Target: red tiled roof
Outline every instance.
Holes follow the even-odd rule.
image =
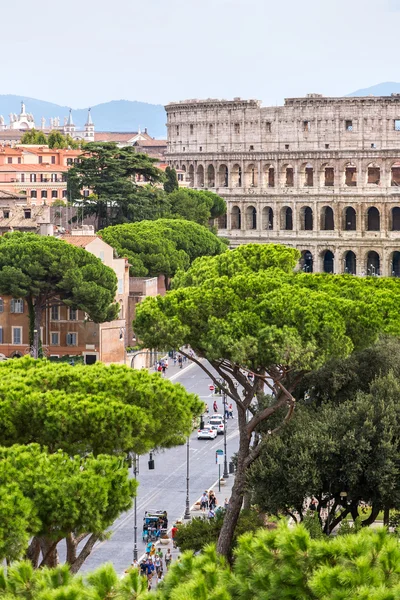
[[[95,141],[114,142],[128,142],[133,138],[138,135],[138,132],[96,132],[94,138],[95,136]]]
[[[139,140],[135,142],[135,146],[152,147],[167,147],[167,140],[161,140],[152,139],[148,140]]]
[[[100,239],[98,236],[94,235],[75,235],[77,236],[69,235],[63,235],[60,239],[72,245],[79,247],[83,247],[83,248],[90,244],[90,243],[96,239]]]

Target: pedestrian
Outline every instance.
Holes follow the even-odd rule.
[[[152,560],[155,554],[156,550],[155,544],[153,542],[150,552],[150,557]]]
[[[146,546],[146,554],[148,558],[150,555],[151,550],[153,545],[152,542],[148,542]]]
[[[211,490],[209,494],[209,508],[214,511],[217,504],[217,500],[213,491]]]
[[[175,353],[173,359],[174,363],[174,367],[176,366],[177,362],[177,356]]]
[[[225,498],[224,505],[224,509],[227,510],[229,505],[229,499],[227,498]]]
[[[157,370],[159,373],[162,372],[162,367],[161,363],[159,363],[157,369]]]
[[[218,413],[218,407],[216,399],[215,401],[214,399],[213,408],[214,413]]]
[[[230,403],[228,408],[228,412],[229,418],[234,418],[233,413],[233,407],[232,403]]]
[[[208,517],[209,519],[213,519],[215,517],[215,513],[213,509],[210,508],[208,512]]]
[[[154,560],[154,562],[155,570],[157,574],[157,577],[159,577],[160,572],[162,568],[162,561],[158,555],[157,553]]]
[[[176,544],[175,540],[176,534],[178,530],[176,524],[174,524],[171,530],[171,536],[173,544],[173,547],[176,548]]]
[[[181,370],[183,366],[183,362],[182,357],[181,355],[178,355],[178,361],[179,367]]]
[[[205,509],[208,507],[208,495],[206,491],[205,491],[202,496],[200,500],[200,509],[201,509],[203,513],[205,513]]]
[[[164,361],[162,365],[162,370],[163,376],[166,376],[166,372],[167,366]]]
[[[312,511],[316,511],[317,509],[317,501],[313,496],[312,498],[309,507],[310,510]]]
[[[166,570],[168,571],[169,568],[172,560],[172,557],[171,550],[172,549],[168,548],[165,558]]]

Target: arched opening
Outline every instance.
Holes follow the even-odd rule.
[[[333,187],[334,185],[334,167],[326,164],[322,166],[321,179],[321,186],[329,187]]]
[[[394,207],[391,212],[391,230],[394,231],[400,231],[400,207]]]
[[[356,212],[354,208],[352,207],[348,207],[345,209],[344,218],[344,229],[347,231],[355,231],[356,229]]]
[[[189,179],[189,185],[190,187],[194,187],[194,166],[191,164],[189,167],[188,175]]]
[[[275,185],[275,172],[274,168],[270,165],[265,165],[263,170],[264,178],[264,185],[267,187],[274,187]]]
[[[353,187],[357,186],[357,169],[355,165],[351,163],[349,163],[345,168],[345,185],[348,186]]]
[[[262,211],[262,225],[263,229],[268,230],[272,230],[273,228],[273,209],[270,207],[264,207]]]
[[[304,230],[313,230],[313,212],[311,208],[309,207],[302,207],[300,212],[301,220],[301,229]]]
[[[313,258],[311,253],[309,250],[305,250],[301,252],[300,264],[301,268],[304,272],[312,273],[313,271]]]
[[[181,166],[181,170],[186,173],[186,167],[184,164]]]
[[[226,165],[222,164],[219,168],[218,173],[218,186],[221,187],[228,187],[228,169]]]
[[[227,215],[225,212],[225,214],[218,217],[217,221],[218,225],[218,229],[227,229]]]
[[[246,229],[251,230],[255,230],[257,227],[257,213],[256,208],[252,206],[248,206],[246,209]]]
[[[233,206],[231,212],[231,229],[241,229],[241,211],[239,207],[237,206]]]
[[[281,209],[281,213],[280,226],[281,230],[293,230],[293,213],[292,208],[288,207],[282,207]]]
[[[242,170],[240,166],[241,165],[236,164],[232,167],[231,172],[231,183],[232,187],[242,187]]]
[[[380,183],[380,167],[376,165],[372,164],[368,166],[367,171],[367,184],[370,185],[379,185]]]
[[[380,215],[379,210],[375,207],[371,207],[368,209],[367,216],[367,230],[370,231],[379,231],[380,229]]]
[[[284,183],[285,187],[293,187],[294,185],[294,170],[292,166],[288,164],[285,168],[285,181]]]
[[[397,162],[392,165],[391,170],[391,186],[400,186],[400,162]]]
[[[198,165],[197,170],[197,187],[204,187],[204,168],[202,165]]]
[[[207,187],[215,187],[215,171],[214,166],[210,164],[208,167],[207,172]]]
[[[376,276],[380,275],[380,258],[378,253],[374,251],[370,251],[367,255],[366,267],[366,271],[367,275],[372,276]]]
[[[258,169],[256,165],[252,164],[251,164],[247,166],[245,174],[246,180],[246,187],[258,187]]]
[[[313,187],[314,181],[314,171],[313,167],[310,163],[306,163],[308,164],[303,165],[302,170],[303,187]]]
[[[326,206],[322,208],[321,215],[321,229],[324,230],[334,230],[334,214],[332,209],[330,206]]]
[[[326,250],[323,254],[323,272],[326,273],[330,273],[330,274],[334,273],[334,255],[330,250]]]
[[[400,277],[400,252],[396,251],[392,253],[391,264],[391,272],[392,276],[396,277]]]
[[[344,272],[350,274],[355,275],[356,273],[356,256],[354,252],[352,251],[348,251],[345,256],[344,261]]]

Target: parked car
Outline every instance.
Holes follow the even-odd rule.
[[[210,418],[207,424],[208,427],[210,425],[217,428],[217,434],[224,434],[224,425],[223,420],[213,417],[211,418]]]
[[[202,429],[199,429],[197,433],[197,439],[215,439],[217,435],[217,430],[214,428],[210,426],[211,427],[206,427]]]

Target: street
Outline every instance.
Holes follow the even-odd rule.
[[[186,492],[186,466],[187,446],[183,446],[153,453],[155,464],[154,470],[148,470],[148,455],[140,457],[138,478],[139,484],[137,502],[137,522],[138,556],[142,556],[145,546],[142,540],[142,524],[145,510],[167,510],[170,528],[175,520],[182,517],[185,510]],[[113,525],[111,538],[97,543],[82,568],[82,572],[92,571],[105,562],[112,562],[117,572],[122,573],[131,563],[133,554],[134,534],[134,507],[129,511],[121,515]],[[190,506],[199,499],[204,490],[208,489],[218,481],[218,467],[215,460],[216,449],[223,449],[223,436],[219,434],[215,440],[197,440],[197,429],[190,437]],[[188,391],[196,393],[208,404],[211,416],[213,400],[217,399],[219,412],[222,413],[222,396],[212,395],[209,389],[210,380],[198,365],[192,364],[181,371],[176,371],[172,377],[172,381],[181,383]],[[227,461],[238,449],[238,437],[237,422],[236,418],[227,421]],[[222,505],[225,497],[223,487],[220,493],[215,487],[218,501]]]

